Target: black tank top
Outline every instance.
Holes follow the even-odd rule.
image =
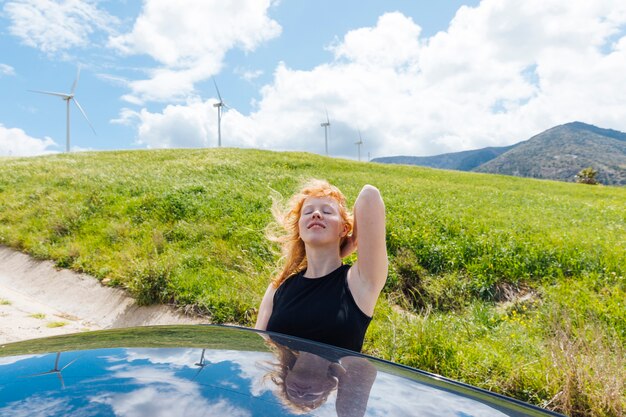
[[[310,279],[303,276],[304,271],[287,278],[276,291],[273,300],[273,310],[267,325],[267,330],[320,342],[360,352],[362,347],[365,333],[372,318],[361,311],[357,305],[348,287],[347,276],[350,265],[343,265],[324,277]]]

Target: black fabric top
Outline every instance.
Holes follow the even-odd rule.
[[[303,338],[359,352],[361,351],[365,333],[372,318],[361,311],[357,305],[348,287],[347,276],[350,265],[343,265],[324,277],[316,278],[307,278],[303,276],[304,271],[287,278],[276,291],[273,300],[273,310],[267,325],[267,330]]]
[[[312,353],[329,361],[339,363],[341,358],[351,355],[341,349],[337,349],[334,347],[312,343],[308,340],[301,340],[296,338],[277,335],[270,336],[272,341],[283,346],[300,353],[305,352]]]

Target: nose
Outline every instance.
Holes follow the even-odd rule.
[[[322,215],[320,210],[314,210],[312,214],[312,217],[315,218],[322,218]]]

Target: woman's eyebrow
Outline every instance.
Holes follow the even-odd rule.
[[[304,209],[312,207],[332,208],[334,208],[334,206],[330,203],[318,203],[320,204],[312,203],[307,203],[302,206],[302,209]]]

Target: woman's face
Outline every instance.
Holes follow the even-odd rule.
[[[285,378],[285,389],[288,399],[293,403],[302,406],[313,408],[317,408],[325,401],[329,394],[337,385],[337,378],[332,375],[329,361],[318,358],[322,360],[308,361],[297,361],[302,363],[290,370]]]
[[[315,246],[334,243],[338,244],[341,238],[346,235],[347,229],[340,212],[339,204],[335,199],[328,197],[309,197],[304,200],[301,212],[299,223],[299,230],[301,239],[307,244]]]

